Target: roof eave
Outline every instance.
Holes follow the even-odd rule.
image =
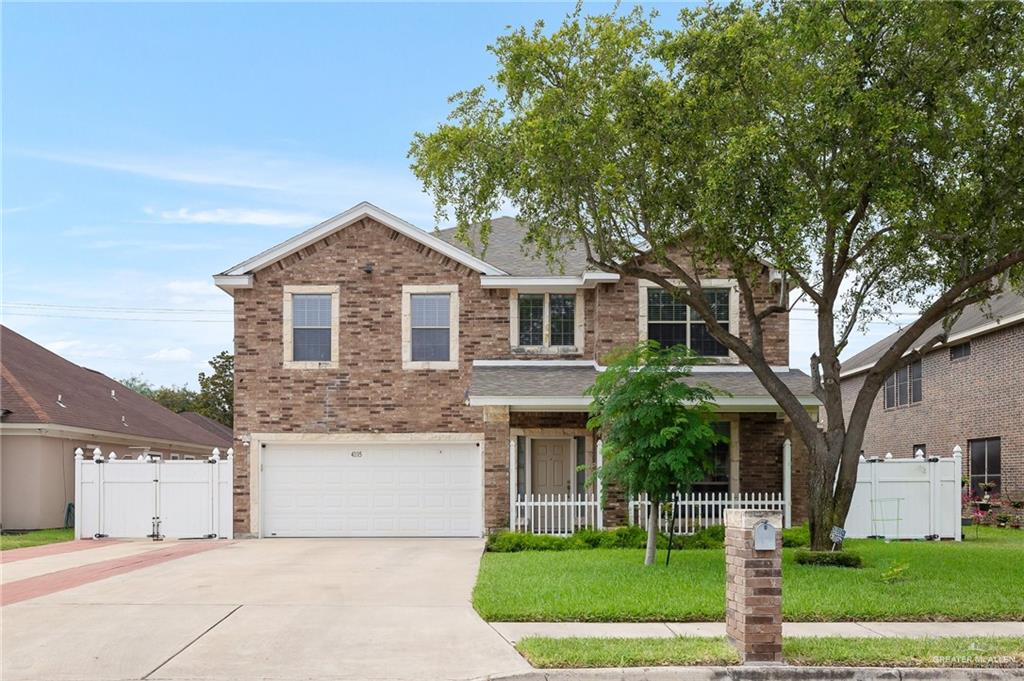
[[[590,396],[503,396],[469,395],[469,406],[474,407],[499,406],[507,406],[514,411],[587,411],[592,401]],[[720,396],[712,401],[713,406],[721,411],[781,411],[781,407],[771,396]],[[797,397],[800,404],[805,407],[814,408],[822,406],[820,400],[811,395]]]

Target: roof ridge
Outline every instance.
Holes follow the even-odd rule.
[[[49,415],[35,399],[20,383],[10,370],[4,365],[0,365],[0,373],[8,382],[15,391],[41,421],[48,422],[52,421]]]

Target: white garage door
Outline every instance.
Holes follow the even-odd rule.
[[[482,532],[482,448],[476,443],[267,444],[262,450],[263,536],[329,536],[480,536]]]

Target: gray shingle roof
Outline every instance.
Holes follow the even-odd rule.
[[[968,306],[950,330],[950,336],[965,334],[969,334],[998,320],[1024,312],[1024,296],[1016,292],[1008,291],[993,298],[985,304]],[[867,369],[876,363],[902,332],[902,328],[863,350],[842,361],[843,372]],[[936,323],[927,329],[921,336],[921,342],[926,342],[942,330],[941,323]]]
[[[587,366],[474,366],[469,394],[474,397],[580,397],[593,382],[597,372],[595,368]],[[730,371],[697,371],[690,377],[692,384],[706,384],[716,389],[725,391],[736,397],[766,397],[770,395],[750,370]],[[775,372],[798,397],[811,397],[811,379],[806,373],[793,369]]]
[[[544,257],[537,254],[532,246],[522,244],[527,232],[527,227],[510,217],[501,217],[491,220],[491,228],[486,249],[481,245],[478,226],[470,229],[471,246],[455,238],[455,227],[439,231],[434,234],[447,243],[487,262],[511,275],[524,276],[579,275],[588,270],[585,251],[581,242],[561,253],[561,261],[550,267]]]

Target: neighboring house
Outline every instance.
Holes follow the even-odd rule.
[[[977,492],[981,482],[992,482],[998,491],[1019,493],[1024,491],[1024,297],[1008,291],[983,305],[967,307],[950,330],[948,342],[935,346],[920,359],[890,377],[874,402],[863,445],[864,456],[882,456],[891,452],[894,457],[910,457],[919,449],[929,456],[950,456],[956,444],[963,450],[963,475],[969,478],[972,490]],[[843,361],[842,382],[844,403],[849,409],[864,380],[864,374],[894,342],[899,331]],[[942,330],[938,324],[921,335],[922,344]]]
[[[0,525],[4,530],[64,527],[67,506],[74,501],[74,449],[81,448],[89,454],[98,446],[106,457],[113,451],[121,458],[136,457],[145,450],[168,459],[209,457],[214,447],[227,448],[231,446],[230,432],[215,433],[169,410],[100,373],[68,361],[7,328],[0,325],[0,409]]]
[[[214,435],[222,441],[231,443],[233,437],[233,432],[232,428],[222,423],[204,415],[196,412],[187,411],[179,413],[179,415]]]
[[[688,319],[686,308],[649,283],[589,270],[581,249],[567,249],[563,264],[552,267],[523,253],[524,228],[508,217],[495,219],[485,253],[456,242],[452,231],[430,234],[370,204],[362,203],[214,277],[215,283],[234,297],[235,353],[236,532],[268,536],[360,535],[479,536],[482,532],[510,527],[514,496],[533,493],[566,500],[595,490],[587,471],[600,461],[600,445],[585,427],[589,398],[583,395],[611,350],[646,338],[688,343],[719,363],[697,369],[695,378],[732,393],[717,400],[721,427],[732,440],[717,450],[717,470],[697,491],[782,492],[784,441],[791,438],[795,518],[805,513],[806,451],[780,410],[752,373],[709,336],[699,319]],[[807,374],[788,368],[788,321],[784,315],[767,328],[766,349],[778,372],[812,412],[818,409]],[[725,322],[744,333],[739,297],[728,272],[716,267],[705,283]],[[609,489],[605,525],[626,523],[624,499]],[[757,292],[759,300],[778,295],[779,283],[765,266]]]

